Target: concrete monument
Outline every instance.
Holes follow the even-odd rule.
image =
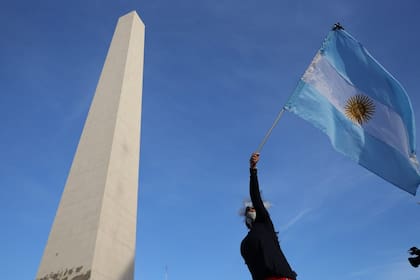
[[[84,127],[50,233],[36,278],[38,280],[132,280],[134,276],[134,266],[137,216],[138,173],[139,167],[142,88],[144,39],[144,24],[134,11],[119,19]]]

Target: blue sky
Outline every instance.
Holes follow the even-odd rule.
[[[0,24],[3,28],[0,40],[0,219],[2,223],[0,234],[0,278],[11,280],[34,279],[71,163],[118,17],[136,9],[146,26],[139,204],[135,279],[165,279],[165,267],[168,267],[168,280],[202,279],[252,279],[239,253],[239,245],[247,230],[238,212],[248,195],[248,157],[259,143],[333,24],[338,21],[355,37],[403,84],[411,98],[418,129],[420,121],[419,48],[418,23],[420,2],[414,0],[350,1],[256,0],[200,1],[187,0],[101,1],[97,0],[51,1],[16,1],[0,3]],[[270,210],[273,221],[280,233],[281,246],[300,279],[347,280],[420,279],[420,270],[412,268],[407,261],[407,249],[414,245],[420,246],[419,199],[389,184],[333,150],[326,136],[309,124],[290,113],[285,113],[262,152],[260,164],[260,182],[264,197],[273,204]]]

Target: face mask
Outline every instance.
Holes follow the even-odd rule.
[[[254,211],[249,211],[246,213],[246,217],[252,220],[253,221],[255,221],[256,217],[256,212]]]

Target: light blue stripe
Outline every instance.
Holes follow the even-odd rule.
[[[416,194],[417,187],[420,183],[420,177],[416,170],[408,159],[404,157],[390,146],[387,145],[366,133],[365,144],[359,158],[359,164],[398,187],[414,195]]]
[[[411,162],[398,151],[364,132],[363,128],[354,124],[332,105],[326,98],[319,94],[317,90],[310,85],[301,80],[298,85],[285,107],[285,108],[311,123],[326,134],[327,134],[334,148],[338,151],[349,157],[371,171],[400,188],[414,195],[420,182],[420,177],[415,167],[411,165]]]
[[[321,51],[341,76],[366,94],[391,108],[400,115],[407,128],[410,151],[415,154],[416,145],[415,134],[415,126],[412,107],[411,103],[406,92],[399,82],[378,62],[374,59],[366,49],[349,34],[343,30],[331,31],[324,42]]]

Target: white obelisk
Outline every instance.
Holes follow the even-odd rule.
[[[135,11],[119,18],[106,59],[67,180],[36,278],[38,280],[132,280],[134,276],[134,267],[136,232],[139,160],[144,41],[144,25]]]

